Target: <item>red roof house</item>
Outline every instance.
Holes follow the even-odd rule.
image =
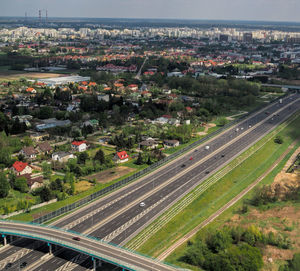
[[[32,168],[27,164],[29,163],[24,163],[20,161],[17,161],[13,164],[12,169],[16,174],[17,175],[31,174],[32,172]]]
[[[120,151],[122,152],[117,152],[115,156],[114,155],[114,160],[118,163],[120,163],[127,162],[129,158],[129,157],[126,151]]]
[[[73,141],[71,145],[73,150],[80,152],[84,151],[88,148],[87,147],[86,141]]]

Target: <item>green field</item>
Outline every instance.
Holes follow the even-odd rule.
[[[157,256],[173,243],[198,225],[221,207],[253,182],[270,167],[295,139],[300,137],[300,130],[298,128],[300,124],[300,118],[299,116],[279,133],[284,139],[284,143],[280,145],[273,143],[273,136],[263,147],[226,175],[208,189],[164,226],[161,227],[159,231],[142,245],[137,251],[152,256]],[[177,252],[168,258],[168,262],[179,264],[176,259],[178,254]],[[142,233],[136,237],[144,234]]]

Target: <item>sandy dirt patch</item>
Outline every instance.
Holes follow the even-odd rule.
[[[90,182],[86,181],[81,181],[77,183],[75,183],[75,189],[76,193],[80,193],[85,191],[92,187],[92,184]]]
[[[197,135],[202,136],[206,135],[208,133],[204,132],[198,132]]]
[[[135,169],[123,166],[119,166],[111,169],[105,170],[100,172],[86,177],[86,179],[91,180],[96,179],[96,181],[100,183],[104,183],[109,182],[113,180],[123,176],[131,172],[135,171]]]

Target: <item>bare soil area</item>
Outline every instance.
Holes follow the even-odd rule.
[[[17,80],[21,78],[26,78],[35,80],[36,79],[43,79],[56,77],[60,77],[67,76],[67,74],[48,73],[41,73],[37,72],[29,73],[25,73],[23,72],[19,73],[7,71],[4,72],[0,72],[0,79],[5,80]]]
[[[118,178],[119,178],[131,172],[135,171],[135,169],[123,166],[119,166],[114,168],[106,170],[100,172],[86,177],[86,179],[91,180],[96,179],[97,182],[102,183],[106,183]]]

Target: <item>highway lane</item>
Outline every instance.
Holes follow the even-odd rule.
[[[91,218],[95,221],[103,219],[103,217],[108,216],[116,210],[118,210],[123,207],[127,205],[127,203],[133,200],[137,196],[135,192],[134,194],[130,195],[127,199],[121,201],[108,211],[105,213],[100,213],[98,219],[97,216]],[[228,137],[235,137],[236,133],[232,128],[229,132],[228,130],[226,137],[222,135],[219,142],[214,142],[214,140],[210,143],[210,147],[211,147],[210,151],[213,151],[215,147],[216,149],[220,146],[224,144],[224,140]],[[182,169],[179,165],[186,160],[188,155],[185,156],[185,157],[178,160],[175,165],[176,170],[167,168],[163,170],[163,174],[170,176],[170,172],[174,173],[182,171]],[[260,120],[266,117],[265,113],[261,112],[260,114],[253,118],[253,116],[250,120],[246,121],[239,125],[239,127],[245,126],[243,132],[247,130],[247,124],[252,124],[253,126],[255,122]],[[140,190],[138,195],[144,194],[145,191],[150,190],[154,188],[162,183],[161,179],[156,181],[156,180],[152,181],[149,186],[149,183]],[[191,161],[187,161],[187,167],[193,165],[194,161],[208,154],[200,149],[198,154],[193,155],[196,159]],[[91,221],[87,220],[82,223],[81,229],[79,231],[89,228],[91,225]],[[278,105],[273,105],[268,109],[271,115],[274,110],[278,109]],[[162,176],[167,177],[160,172],[157,176],[161,177]],[[64,223],[69,223],[72,218]],[[87,208],[85,212],[90,212]],[[76,215],[80,216],[80,212]]]
[[[241,151],[245,148],[250,146],[259,137],[267,132],[278,123],[286,117],[290,110],[286,109],[285,112],[281,112],[281,116],[277,116],[262,125],[259,126],[252,131],[229,146],[204,162],[181,177],[180,177],[163,189],[155,193],[142,201],[148,206],[152,206],[163,198],[174,191],[177,191],[174,193],[164,201],[153,209],[151,213],[159,212],[169,205],[169,203],[178,200],[179,196],[191,187],[207,178],[207,171],[211,172],[214,169],[218,168],[230,159],[236,155],[236,153]],[[90,234],[101,239],[108,235],[144,211],[140,206],[136,205],[107,223]],[[132,227],[140,227],[144,225],[139,219]],[[123,238],[116,238],[107,241],[110,241],[114,243],[120,243]],[[147,214],[144,218],[145,221],[152,217]],[[300,103],[297,103],[294,107],[295,109],[300,107]],[[124,235],[131,233],[132,229],[127,232],[124,231]],[[223,158],[222,155],[226,155]]]

